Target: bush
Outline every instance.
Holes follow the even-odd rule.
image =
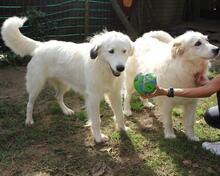
[[[44,41],[45,41],[45,37],[50,34],[53,34],[52,31],[57,25],[57,23],[48,19],[46,13],[36,9],[37,8],[30,7],[32,8],[27,8],[27,9],[24,15],[28,17],[28,22],[27,20],[29,27],[30,25],[31,30],[30,37],[37,40]]]
[[[45,38],[49,33],[52,34],[50,30],[53,30],[57,24],[55,23],[57,22],[50,21],[48,20],[47,15],[47,14],[41,11],[34,8],[27,8],[27,9],[23,15],[28,17],[28,24],[30,31],[31,32],[28,31],[27,36],[36,40],[43,41],[45,40]],[[31,57],[29,56],[27,56],[23,58],[17,55],[12,52],[7,48],[4,45],[2,48],[3,53],[2,51],[0,54],[0,66],[5,66],[9,65],[18,66],[25,65],[29,62]],[[25,34],[27,31],[23,31],[26,29],[22,28],[21,27],[21,32]]]
[[[23,58],[17,55],[10,51],[8,51],[0,53],[0,66],[5,66],[9,65],[18,66],[27,65],[28,61],[29,62],[31,58],[32,57],[28,56],[23,57]]]

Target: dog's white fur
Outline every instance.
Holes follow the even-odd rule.
[[[88,43],[77,44],[70,42],[55,41],[41,42],[35,41],[22,35],[19,30],[26,20],[26,18],[11,17],[4,22],[1,32],[2,37],[8,47],[17,54],[22,56],[29,55],[33,56],[27,67],[26,81],[27,91],[29,95],[28,105],[27,103],[26,125],[32,125],[34,122],[32,116],[33,108],[35,100],[47,81],[48,82],[53,85],[56,90],[56,97],[63,112],[68,115],[74,114],[74,111],[70,109],[63,103],[63,94],[71,88],[76,91],[82,94],[85,98],[88,116],[91,123],[91,130],[96,142],[101,142],[106,140],[107,138],[100,130],[100,118],[99,109],[100,101],[105,95],[107,96],[114,114],[117,127],[122,130],[125,130],[121,99],[121,91],[123,80],[123,68],[118,70],[117,66],[125,66],[128,57],[133,54],[133,43],[128,36],[121,33],[113,31],[109,32],[105,31],[92,37]]]
[[[168,34],[162,31],[153,31],[145,34],[135,41],[135,52],[132,58],[128,60],[126,67],[126,87],[127,93],[125,94],[124,111],[124,115],[131,115],[130,103],[131,95],[134,91],[133,82],[135,75],[141,72],[143,73],[147,73],[151,72],[156,73],[158,85],[167,88],[169,87],[180,88],[196,87],[194,78],[195,74],[201,74],[206,76],[208,68],[208,59],[213,59],[216,55],[213,50],[218,49],[216,46],[212,45],[207,41],[207,37],[198,32],[190,31],[174,39]],[[157,97],[158,103],[162,117],[165,138],[174,138],[176,137],[173,130],[171,112],[176,105],[182,105],[184,109],[184,125],[187,137],[191,140],[198,140],[194,133],[193,127],[195,119],[194,114],[197,103],[197,99],[176,97],[172,98],[164,97]],[[200,46],[194,46],[197,41],[201,42]]]

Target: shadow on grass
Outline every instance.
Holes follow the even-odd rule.
[[[25,117],[26,101],[17,102],[14,106],[11,102],[0,102],[1,115],[0,118],[1,131],[0,136],[0,169],[3,175],[5,174],[12,175],[24,175],[42,171],[54,175],[91,175],[95,173],[103,172],[104,175],[116,175],[120,176],[127,175],[154,175],[154,172],[150,168],[145,165],[143,160],[139,156],[132,142],[125,132],[120,133],[120,138],[112,145],[107,143],[117,154],[116,158],[113,153],[103,150],[106,146],[95,146],[90,130],[84,127],[85,121],[84,114],[78,114],[75,116],[68,117],[64,115],[54,101],[50,101],[45,104],[45,97],[44,100],[39,100],[35,106],[34,115],[35,125],[30,128],[25,127],[24,123]],[[108,119],[107,114],[110,114],[108,109],[102,113],[104,113],[104,127],[110,129],[113,125],[112,120]]]
[[[141,119],[132,118],[132,120],[138,127],[137,131],[125,133],[118,133],[113,130],[112,112],[106,104],[102,105],[102,112],[104,127],[106,132],[110,137],[113,133],[119,136],[113,142],[112,138],[106,145],[96,146],[93,141],[91,133],[89,129],[84,127],[85,121],[85,115],[83,110],[73,116],[68,117],[63,115],[58,105],[52,96],[53,92],[44,92],[43,96],[38,101],[34,111],[35,125],[31,128],[25,128],[24,125],[26,104],[26,100],[21,102],[10,101],[8,103],[4,100],[0,101],[0,169],[3,175],[24,175],[28,173],[43,171],[55,175],[91,175],[94,173],[103,173],[104,175],[131,176],[135,175],[139,176],[144,175],[164,175],[171,173],[170,175],[190,175],[204,175],[211,175],[207,171],[207,167],[211,167],[214,171],[212,175],[218,175],[220,159],[201,149],[201,142],[196,143],[188,141],[182,132],[176,131],[178,139],[170,140],[164,140],[163,135],[162,124],[155,119],[153,121],[154,128],[145,130],[140,130],[143,125]],[[71,105],[77,105],[80,107],[83,103],[79,96],[72,94],[64,100]],[[194,168],[183,165],[183,160],[190,160],[195,163],[199,166]],[[163,173],[161,167],[176,170]],[[141,144],[142,139],[148,142],[146,146]],[[72,103],[72,99],[77,99],[76,104]]]
[[[104,145],[99,145],[95,146],[96,152],[94,157],[96,158],[93,162],[97,163],[104,162],[110,169],[111,170],[110,175],[121,176],[133,176],[135,175],[140,176],[144,176],[148,175],[151,176],[155,175],[154,171],[144,163],[144,160],[139,156],[138,151],[136,151],[135,147],[132,142],[130,138],[127,134],[126,132],[119,132],[119,140],[117,141],[113,144],[107,143]],[[110,173],[106,173],[103,175],[107,175]],[[113,153],[115,153],[115,157],[114,155]]]
[[[145,164],[144,159],[139,156],[139,154],[130,138],[127,134],[127,133],[122,131],[120,132],[119,155],[122,160],[123,164],[122,168],[126,169],[123,171],[124,175],[155,175],[154,171],[149,167]]]
[[[189,141],[183,132],[179,130],[174,129],[177,137],[176,139],[165,139],[163,132],[163,126],[161,122],[157,119],[153,117],[153,127],[148,129],[142,130],[142,125],[139,119],[134,118],[132,121],[136,124],[138,128],[137,130],[148,140],[152,143],[160,150],[161,156],[161,161],[163,161],[163,164],[167,165],[169,164],[173,170],[172,172],[177,173],[184,175],[205,175],[203,176],[210,175],[219,175],[220,173],[219,165],[220,161],[220,157],[217,157],[211,154],[210,152],[203,150],[201,146],[202,142],[197,142]],[[166,158],[166,160],[163,159]]]

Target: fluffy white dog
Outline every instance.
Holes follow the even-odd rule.
[[[127,35],[115,31],[109,32],[106,31],[102,33],[98,34],[91,38],[89,43],[84,43],[78,44],[70,42],[55,41],[41,42],[35,41],[21,34],[19,30],[26,20],[26,18],[11,17],[4,22],[1,32],[5,44],[14,52],[22,56],[29,55],[33,56],[27,67],[26,84],[29,97],[26,116],[26,125],[32,125],[34,122],[32,116],[34,103],[38,95],[43,88],[46,82],[48,82],[52,84],[56,90],[56,97],[63,113],[69,115],[74,114],[74,111],[70,109],[64,104],[63,99],[64,93],[71,88],[76,91],[84,95],[85,99],[89,121],[91,122],[91,130],[96,142],[101,142],[106,140],[107,138],[100,130],[100,117],[99,110],[100,100],[106,95],[109,100],[112,109],[114,113],[115,119],[117,126],[120,130],[125,130],[122,107],[121,96],[121,91],[123,80],[122,72],[124,71],[127,58],[133,54],[133,44]]]
[[[147,73],[151,72],[156,73],[157,77],[158,85],[167,88],[172,87],[179,88],[196,87],[195,81],[195,77],[199,75],[205,81],[208,68],[208,60],[216,57],[219,52],[219,48],[209,43],[206,36],[198,32],[190,31],[174,39],[168,34],[162,31],[152,31],[154,32],[147,33],[135,41],[135,52],[133,58],[128,60],[126,67],[126,88],[127,92],[125,96],[124,109],[124,113],[128,116],[132,114],[130,108],[130,101],[132,92],[134,92],[133,83],[135,75],[141,72],[143,73]],[[182,105],[184,109],[184,125],[186,134],[189,139],[195,141],[200,140],[195,136],[193,127],[195,119],[194,115],[197,103],[197,99],[176,97],[172,98],[164,97],[157,97],[159,107],[164,128],[164,132],[165,138],[176,138],[172,125],[172,109],[177,105]]]

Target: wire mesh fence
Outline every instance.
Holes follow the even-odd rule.
[[[0,3],[0,23],[2,24],[5,19],[12,16],[28,16],[29,19],[21,30],[23,34],[35,39],[43,41],[52,39],[68,41],[80,42],[84,41],[90,35],[96,32],[104,29],[113,30],[121,30],[122,28],[121,22],[118,20],[112,8],[110,0],[45,0],[2,0]],[[0,42],[1,46],[1,50],[5,50],[5,48],[1,38]]]

